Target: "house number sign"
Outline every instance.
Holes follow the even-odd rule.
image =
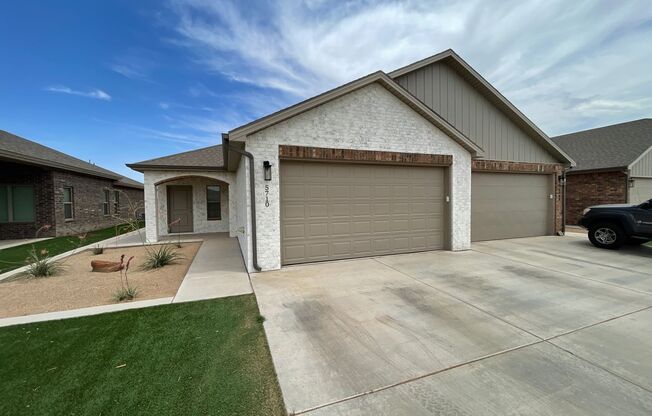
[[[265,207],[269,207],[270,206],[269,197],[269,185],[265,185]]]

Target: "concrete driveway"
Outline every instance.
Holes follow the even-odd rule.
[[[595,249],[582,237],[541,237],[478,243],[469,251],[456,253],[440,251],[288,267],[280,271],[257,274],[252,279],[265,324],[268,340],[288,411],[313,415],[497,415],[520,414],[573,415],[652,415],[652,249],[645,247],[628,248],[617,252]]]

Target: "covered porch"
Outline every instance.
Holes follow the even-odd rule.
[[[227,172],[189,172],[159,171],[145,173],[146,217],[146,237],[148,242],[156,242],[170,235],[187,234],[228,233],[232,238],[237,236],[236,221],[233,217],[236,211],[234,199],[230,197],[235,181],[234,174]]]

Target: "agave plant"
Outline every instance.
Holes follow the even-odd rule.
[[[141,267],[144,270],[149,270],[163,267],[167,265],[173,264],[184,258],[184,256],[177,252],[175,247],[167,245],[162,245],[157,249],[153,249],[147,252],[145,261]]]

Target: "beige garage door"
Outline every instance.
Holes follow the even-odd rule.
[[[652,178],[634,178],[634,186],[629,189],[629,199],[631,204],[639,204],[652,198]]]
[[[281,224],[282,264],[288,264],[399,253],[440,249],[444,247],[444,172],[443,168],[283,161],[281,165]]]
[[[549,234],[551,229],[553,200],[550,199],[552,180],[552,175],[484,173],[472,172],[472,230],[471,235],[472,241],[477,241],[537,236]]]

